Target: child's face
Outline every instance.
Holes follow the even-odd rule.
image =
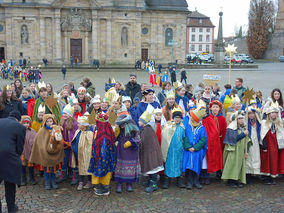
[[[80,104],[73,104],[74,110],[77,112],[79,112],[81,109],[79,105]]]
[[[84,98],[85,96],[85,95],[81,93],[77,95],[79,96],[78,97],[81,102]]]
[[[64,111],[62,116],[64,120],[67,120],[70,116],[66,113]]]
[[[238,118],[237,122],[238,126],[243,126],[244,124],[244,118]]]
[[[96,110],[100,109],[101,105],[101,103],[94,103],[93,106],[94,109]]]
[[[44,99],[47,98],[48,92],[46,91],[41,91],[39,95]]]
[[[254,112],[249,112],[248,115],[249,120],[250,119],[254,119],[256,117]]]
[[[278,117],[277,116],[278,113],[277,112],[273,112],[271,114],[270,112],[270,117],[273,121],[274,120]]]
[[[220,107],[218,105],[214,104],[213,104],[211,108],[212,113],[213,115],[217,115],[219,113]]]
[[[155,120],[157,121],[161,121],[162,117],[162,113],[156,113],[155,116]]]
[[[119,102],[115,101],[113,103],[113,108],[116,110],[120,109],[121,105]]]
[[[175,102],[175,98],[168,98],[167,103],[168,101],[169,106],[173,106]]]
[[[108,107],[108,103],[106,102],[102,102],[101,105],[102,110],[103,109],[107,109]]]
[[[25,99],[28,98],[29,94],[28,91],[24,90],[22,91],[22,95]]]
[[[41,122],[43,119],[44,113],[40,112],[39,112],[37,118],[38,116],[38,118]]]
[[[240,109],[241,107],[241,103],[235,103],[233,106],[233,107],[236,111]]]
[[[45,125],[51,127],[49,126],[53,125],[53,119],[52,118],[48,118]]]
[[[124,101],[123,103],[128,110],[131,106],[131,102],[129,101]]]
[[[144,125],[145,124],[141,121],[138,122],[139,126],[143,127]]]
[[[30,123],[26,122],[22,124],[26,127],[27,130],[30,126]]]
[[[180,124],[181,120],[181,117],[177,116],[174,117],[174,121],[176,124]]]

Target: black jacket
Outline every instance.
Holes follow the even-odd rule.
[[[5,104],[5,106],[4,110],[0,111],[0,118],[7,118],[9,116],[10,112],[16,110],[14,111],[18,111],[22,114],[23,114],[23,110],[22,103],[20,101],[16,100],[11,100],[9,103],[8,100]]]
[[[141,86],[139,84],[135,83],[136,84],[131,84],[129,81],[125,86],[126,90],[125,91],[128,96],[131,97],[132,101],[133,101],[134,98],[137,93],[141,91]]]
[[[0,136],[1,134],[0,141],[0,179],[16,184],[20,185],[21,181],[21,164],[22,166],[21,157],[21,153],[22,155],[25,140],[26,128],[21,124],[14,118],[10,117],[6,118],[0,119]]]

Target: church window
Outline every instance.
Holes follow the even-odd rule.
[[[172,28],[167,28],[165,32],[165,46],[171,46],[171,43],[173,39],[173,32]]]

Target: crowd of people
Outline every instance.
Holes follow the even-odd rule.
[[[183,85],[179,80],[172,83],[163,81],[162,90],[157,94],[147,83],[138,84],[136,75],[131,73],[129,82],[125,85],[113,79],[106,86],[105,94],[96,94],[95,86],[89,78],[84,78],[77,91],[72,82],[64,85],[58,94],[54,91],[51,83],[32,83],[27,87],[23,87],[21,80],[17,79],[14,84],[5,86],[0,97],[0,118],[6,118],[17,112],[23,116],[18,120],[25,126],[26,132],[25,141],[21,156],[21,185],[27,185],[27,172],[30,184],[36,184],[35,172],[38,171],[44,178],[46,190],[57,189],[59,183],[67,181],[71,178],[71,185],[76,185],[78,190],[94,188],[96,195],[108,195],[110,191],[110,183],[112,179],[117,183],[115,191],[121,194],[124,190],[133,192],[133,184],[138,182],[142,176],[144,180],[145,192],[150,193],[158,190],[159,185],[164,189],[170,188],[170,181],[176,180],[176,185],[180,188],[191,189],[195,187],[199,189],[208,184],[213,176],[226,182],[229,187],[238,188],[250,183],[252,178],[257,178],[265,184],[276,184],[275,177],[284,175],[284,129],[283,125],[284,107],[282,94],[279,89],[273,89],[266,101],[262,99],[261,91],[246,90],[241,78],[236,79],[235,86],[225,85],[223,94],[218,85],[211,86],[200,83],[195,88],[190,84]],[[0,179],[5,176],[0,168]]]

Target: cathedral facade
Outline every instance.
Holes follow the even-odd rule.
[[[99,59],[102,64],[132,64],[139,59],[145,60],[152,59],[160,63],[167,63],[174,59],[183,62],[185,61],[186,47],[186,21],[188,12],[186,0],[77,0],[0,0],[0,57],[7,59],[5,60],[24,58],[30,57],[31,63],[38,63],[45,57],[50,63],[69,63],[71,57],[81,63],[88,63],[93,59]]]

